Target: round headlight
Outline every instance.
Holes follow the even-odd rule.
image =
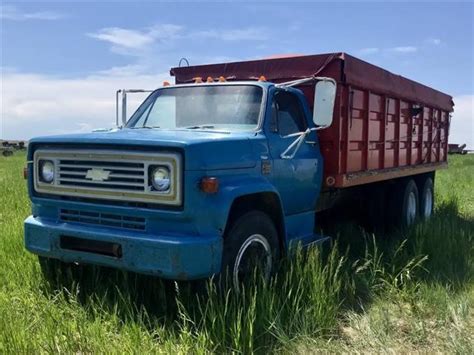
[[[44,182],[49,183],[53,182],[54,178],[54,164],[50,161],[45,161],[41,164],[40,169],[41,178]]]
[[[170,188],[170,172],[168,168],[164,167],[158,167],[153,170],[153,171],[151,175],[151,182],[154,189],[161,192],[166,191]]]

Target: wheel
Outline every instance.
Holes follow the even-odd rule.
[[[242,284],[251,280],[255,271],[257,276],[261,275],[265,280],[269,279],[271,275],[275,270],[280,254],[277,231],[270,217],[264,213],[259,211],[251,211],[241,216],[233,223],[224,239],[224,246],[221,275],[220,280],[221,286],[225,287],[230,286],[239,291]]]
[[[433,181],[431,177],[427,177],[424,181],[420,193],[420,212],[421,218],[427,220],[432,216],[434,207],[434,186]]]
[[[405,229],[414,224],[419,215],[419,199],[418,190],[415,182],[412,178],[408,180],[402,180],[394,191],[392,207],[392,218],[395,228]]]

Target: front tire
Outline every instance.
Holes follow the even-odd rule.
[[[231,285],[235,290],[239,291],[242,285],[252,280],[254,273],[267,281],[275,270],[280,254],[277,231],[273,222],[267,214],[259,211],[251,211],[237,218],[228,231],[225,237],[221,275],[221,286],[227,287]]]

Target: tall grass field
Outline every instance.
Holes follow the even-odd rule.
[[[283,261],[279,272],[269,285],[256,280],[255,285],[238,294],[217,292],[210,281],[206,291],[197,291],[192,285],[162,281],[158,279],[109,269],[87,266],[73,278],[74,268],[49,283],[42,276],[37,258],[23,248],[23,221],[30,213],[30,205],[22,173],[26,155],[18,153],[11,157],[0,157],[0,353],[174,353],[246,353],[383,352],[437,352],[474,354],[474,155],[449,157],[449,169],[437,172],[435,183],[435,215],[430,221],[418,224],[406,233],[389,236],[374,236],[367,233],[350,218],[341,219],[331,232],[335,241],[331,247],[296,252],[294,256]]]

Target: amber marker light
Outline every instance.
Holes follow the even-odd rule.
[[[170,86],[171,85],[170,82],[166,81],[163,81],[163,87]]]
[[[218,80],[220,82],[226,82],[226,81],[225,77],[221,76],[220,76]]]
[[[203,81],[202,82],[202,77],[197,77],[193,78],[194,82],[197,83],[202,83]]]
[[[206,81],[208,82],[206,83],[210,83],[214,82],[214,79],[210,76],[208,76]]]
[[[201,180],[200,185],[200,189],[204,192],[210,194],[214,194],[218,192],[219,188],[219,182],[217,178],[215,177],[203,177]]]
[[[263,82],[267,81],[265,76],[261,75],[258,80],[258,81]]]

